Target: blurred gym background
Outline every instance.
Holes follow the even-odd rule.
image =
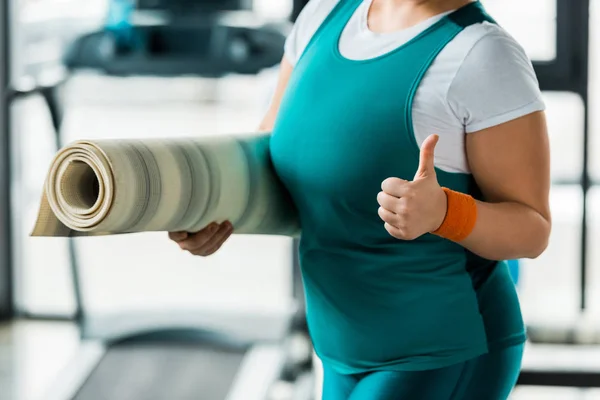
[[[162,234],[145,234],[114,238],[40,240],[29,238],[48,165],[57,147],[74,139],[198,135],[254,131],[263,115],[275,84],[284,40],[306,0],[1,0],[0,5],[0,217],[0,320],[0,400],[306,400],[319,398],[320,370],[306,335],[301,284],[295,257],[296,244],[291,239],[236,236],[215,256],[204,260],[185,255]],[[482,0],[491,14],[524,46],[533,61],[547,102],[552,151],[554,232],[547,252],[536,261],[514,260],[511,264],[531,337],[515,399],[600,400],[600,185],[600,4],[586,0]]]

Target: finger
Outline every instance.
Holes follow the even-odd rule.
[[[395,238],[398,239],[405,240],[404,235],[402,230],[395,227],[387,223],[386,222],[384,226],[388,233]]]
[[[398,228],[386,223],[385,225],[384,225],[389,234],[395,238],[398,239],[406,241],[411,241],[417,239],[418,237],[405,228]]]
[[[233,226],[228,222],[224,222],[213,235],[209,240],[197,248],[193,249],[193,253],[197,255],[209,255],[208,252],[213,249],[218,250],[229,237],[233,232]]]
[[[409,187],[409,182],[405,180],[398,178],[389,178],[384,180],[381,187],[384,192],[392,196],[399,198],[405,196]]]
[[[206,249],[206,256],[208,256],[212,255],[218,251],[225,243],[231,236],[232,232],[227,236],[226,236],[224,240],[219,243],[218,244],[218,245],[208,249],[207,251]]]
[[[231,226],[227,228],[223,228],[223,231],[216,234],[214,238],[208,243],[201,248],[197,250],[204,256],[209,256],[213,254],[218,251],[229,238],[233,232],[233,228]]]
[[[205,251],[201,254],[202,256],[206,257],[210,256],[214,254],[221,248],[224,243],[224,242],[216,246],[212,247],[212,248]]]
[[[207,227],[196,233],[188,235],[188,238],[179,242],[180,248],[183,250],[191,251],[198,248],[202,246],[209,241],[218,230],[220,226],[216,223],[210,223]]]
[[[186,232],[170,232],[169,235],[170,240],[177,242],[180,242],[188,238],[189,234]]]
[[[377,197],[378,202],[381,207],[391,212],[398,214],[400,210],[402,202],[399,198],[390,195],[384,192],[380,192]]]
[[[381,219],[385,222],[397,228],[401,228],[402,219],[399,215],[392,212],[382,207],[381,206],[378,210],[378,214]]]
[[[414,179],[416,180],[425,178],[429,176],[435,176],[435,172],[434,159],[435,148],[439,140],[439,135],[431,135],[426,138],[421,147],[420,152],[419,168],[418,169]]]

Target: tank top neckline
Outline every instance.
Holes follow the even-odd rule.
[[[365,64],[375,62],[389,57],[419,41],[423,37],[447,23],[450,16],[464,8],[478,3],[478,1],[470,3],[460,8],[439,14],[429,18],[412,27],[394,32],[384,33],[377,33],[372,31],[368,26],[368,15],[373,0],[355,0],[353,5],[351,1],[347,2],[342,0],[337,5],[332,11],[333,17],[330,23],[337,23],[331,27],[334,33],[333,53],[335,58],[344,63],[355,64]],[[432,24],[397,47],[386,53],[373,57],[365,59],[351,59],[344,56],[340,50],[340,43],[343,35],[346,29],[358,10],[364,4],[360,18],[360,23],[361,33],[367,33],[376,37],[380,37],[391,36],[415,27],[437,18],[440,18]]]
[[[405,35],[415,31],[420,32],[426,29],[420,28],[424,26],[428,27],[441,19],[457,10],[455,9],[447,11],[434,15],[411,26],[403,29],[389,32],[375,32],[369,27],[368,18],[372,6],[373,0],[363,0],[355,12],[350,18],[349,22],[354,18],[358,18],[359,22],[359,26],[361,34],[368,34],[368,35],[376,38],[397,37],[401,35]],[[345,31],[349,25],[347,23],[343,30]],[[360,11],[359,15],[355,14]]]

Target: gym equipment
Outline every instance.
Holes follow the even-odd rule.
[[[91,315],[85,311],[78,263],[75,238],[67,238],[76,303],[76,320],[80,329],[81,349],[44,398],[50,400],[88,400],[105,399],[150,400],[154,399],[195,400],[225,400],[308,399],[312,397],[311,348],[304,317],[304,304],[298,262],[294,261],[293,282],[295,305],[276,315],[257,315],[225,313],[212,310],[196,310],[189,312],[124,313],[120,315]],[[87,69],[113,76],[136,76],[172,77],[187,75],[218,78],[232,73],[253,74],[279,63],[283,54],[283,45],[290,26],[287,21],[266,23],[250,12],[252,1],[236,0],[137,0],[134,9],[127,9],[127,4],[103,30],[84,34],[71,44],[65,54],[64,63],[70,73]],[[56,151],[64,146],[61,139],[62,107],[57,97],[57,86],[41,91],[50,109],[56,133]]]
[[[287,339],[291,314],[270,316],[202,312],[182,313],[144,315],[125,315],[85,320],[81,328],[85,338],[77,355],[45,395],[46,400],[136,400],[191,399],[206,400],[264,400],[272,398],[271,393],[296,357]]]
[[[180,1],[167,2],[159,1],[141,1],[135,10],[128,9],[126,4],[120,6],[116,17],[111,18],[108,29],[83,35],[70,46],[65,57],[65,64],[70,70],[93,69],[114,76],[140,75],[163,76],[200,75],[206,77],[219,77],[229,74],[255,74],[280,62],[283,57],[285,38],[290,26],[286,23],[275,23],[263,21],[250,11],[229,11],[249,8],[246,2],[224,1]]]
[[[151,231],[166,232],[197,232],[212,222],[231,221],[238,234],[296,235],[300,229],[294,205],[271,167],[269,152],[270,134],[245,135],[171,139],[78,141],[58,152],[50,168],[33,236],[91,236]]]

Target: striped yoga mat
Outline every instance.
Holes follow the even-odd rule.
[[[236,233],[296,236],[300,230],[295,209],[290,198],[273,171],[269,155],[269,134],[247,135],[188,138],[136,140],[108,140],[78,141],[67,146],[58,152],[50,166],[45,184],[39,212],[32,236],[91,236],[153,231],[181,231],[196,232],[212,222],[232,221]]]

